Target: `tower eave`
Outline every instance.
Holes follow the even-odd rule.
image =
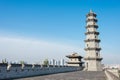
[[[68,64],[83,64],[85,62],[65,62]]]
[[[97,22],[99,21],[95,18],[93,19],[87,19],[86,22],[91,22],[89,21]]]
[[[80,58],[80,59],[84,57],[80,56],[69,56],[69,55],[65,57],[70,58]]]
[[[87,25],[86,28],[92,28],[90,27],[98,28],[98,25]]]
[[[101,42],[101,40],[97,39],[88,39],[83,41],[88,42],[94,41],[97,42]]]
[[[99,32],[98,32],[92,31],[94,32],[86,32],[85,35],[92,34],[100,35],[99,34]]]
[[[101,61],[103,58],[100,57],[98,58],[87,57],[83,59],[86,60],[97,60]]]
[[[94,47],[96,48],[84,48],[86,51],[91,50],[95,50],[100,51],[102,49],[100,48]]]

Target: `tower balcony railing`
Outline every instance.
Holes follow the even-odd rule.
[[[91,21],[96,22],[99,21],[95,18],[89,19],[91,18],[87,18],[86,22],[90,22]]]
[[[98,40],[100,38],[96,37],[88,37],[90,36],[86,37],[85,41],[86,40],[91,40],[95,39]]]
[[[89,19],[98,19],[96,17],[92,16],[88,17],[87,16],[86,20]]]
[[[100,51],[102,49],[99,47],[88,47],[83,49],[87,50],[85,51],[90,50],[95,50]]]
[[[90,27],[98,28],[98,25],[97,24],[93,24],[91,25],[87,25],[86,28],[92,28]]]
[[[99,32],[93,31],[89,32],[91,31],[89,31],[85,33],[85,35],[92,34],[94,34],[99,35]]]
[[[84,60],[100,60],[100,61],[104,58],[100,57],[85,57]]]
[[[102,40],[98,39],[87,39],[83,41],[88,42],[94,42],[92,41],[96,42],[100,42]]]

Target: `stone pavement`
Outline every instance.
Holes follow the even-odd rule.
[[[48,75],[40,76],[26,78],[18,79],[15,80],[106,80],[105,73],[101,71],[96,72],[94,71],[95,72],[89,71],[90,72],[86,71],[77,71],[75,72],[61,73]]]

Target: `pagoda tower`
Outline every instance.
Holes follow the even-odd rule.
[[[86,18],[86,30],[87,30],[85,34],[86,36],[85,42],[85,46],[86,56],[84,57],[85,63],[85,70],[90,71],[102,71],[101,61],[102,59],[100,56],[100,51],[101,49],[99,45],[100,41],[99,37],[98,39],[99,32],[97,32],[97,28],[98,28],[96,16],[97,16],[91,9],[90,11],[86,16],[87,20]]]

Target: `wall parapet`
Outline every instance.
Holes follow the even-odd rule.
[[[21,78],[33,76],[37,76],[49,74],[53,74],[57,73],[68,72],[81,70],[84,68],[80,67],[66,66],[59,66],[55,65],[57,66],[50,65],[46,66],[47,65],[33,64],[35,65],[31,64],[6,64],[0,63],[0,80],[3,79],[12,79]]]

